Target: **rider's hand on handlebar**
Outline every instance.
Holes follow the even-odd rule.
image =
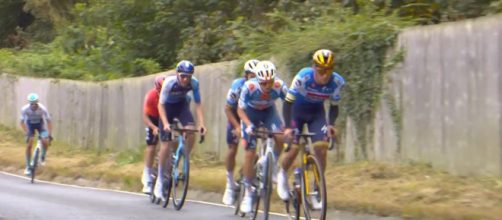
[[[240,137],[241,133],[241,131],[240,127],[235,127],[237,128],[234,128],[232,132],[234,136],[239,137]]]
[[[290,140],[293,138],[293,129],[290,128],[286,128],[284,131],[284,138]]]
[[[328,138],[332,138],[335,137],[336,133],[336,128],[335,130],[334,126],[330,125],[328,126],[327,127],[327,134]]]
[[[205,135],[207,131],[206,127],[203,125],[202,124],[199,128],[200,133],[201,135]]]
[[[246,127],[245,132],[249,135],[251,135],[254,131],[255,127],[254,129],[254,125],[250,125]]]

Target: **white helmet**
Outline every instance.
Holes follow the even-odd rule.
[[[262,61],[258,63],[256,67],[256,76],[259,81],[266,81],[275,79],[276,72],[276,68],[274,64],[270,61]]]
[[[246,72],[250,72],[255,73],[256,71],[256,67],[257,65],[260,61],[256,59],[252,59],[247,61],[246,62],[244,65],[244,71]]]

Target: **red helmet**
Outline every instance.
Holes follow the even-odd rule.
[[[155,78],[154,85],[157,90],[160,91],[162,87],[163,81],[164,83],[165,76],[156,76]]]

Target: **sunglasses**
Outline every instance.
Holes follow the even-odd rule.
[[[179,77],[183,79],[188,79],[192,78],[192,74],[179,74]]]
[[[271,81],[266,81],[260,82],[258,83],[262,86],[269,86],[273,85],[274,81],[273,80]]]
[[[317,65],[315,65],[315,68],[318,73],[322,75],[324,75],[332,73],[334,68],[332,67],[324,67]]]

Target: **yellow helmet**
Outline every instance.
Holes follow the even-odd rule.
[[[313,55],[313,60],[316,65],[326,68],[330,68],[333,67],[334,63],[334,54],[331,50],[325,49],[319,49],[321,50],[317,50]]]

